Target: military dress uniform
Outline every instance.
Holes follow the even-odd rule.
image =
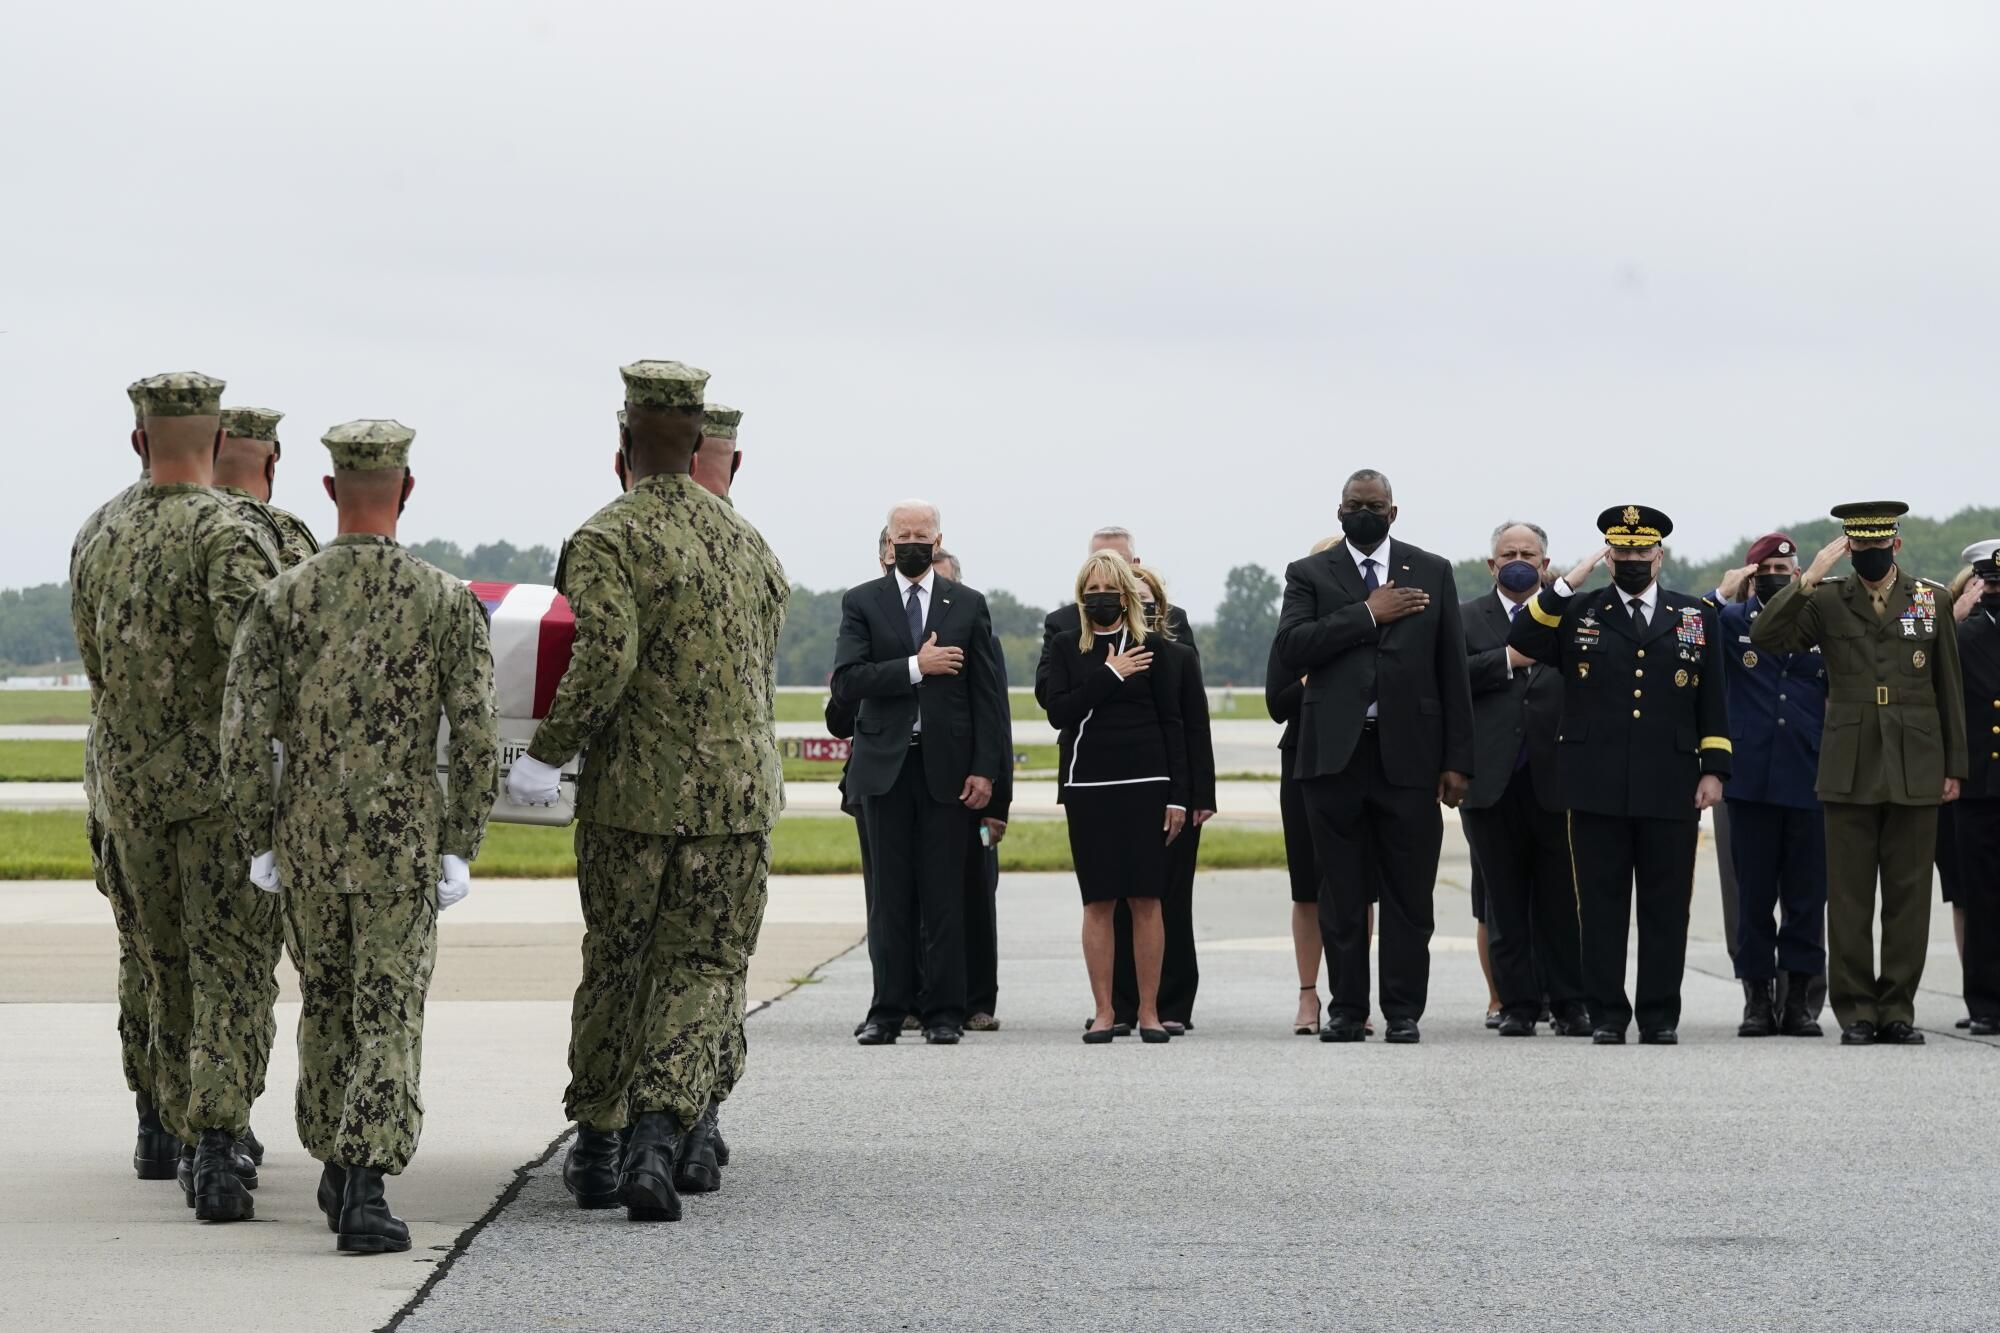
[[[1938,586],[1895,568],[1875,591],[1856,578],[1794,583],[1778,592],[1751,628],[1753,646],[1760,651],[1799,652],[1818,646],[1828,674],[1828,702],[1816,786],[1823,805],[1827,840],[1829,995],[1846,1044],[1865,1044],[1879,1039],[1917,1043],[1914,1003],[1928,948],[1932,860],[1935,852],[1937,815],[1946,778],[1963,778],[1967,769],[1966,731],[1956,638]],[[1836,506],[1849,540],[1876,541],[1894,537],[1905,505],[1895,501]],[[1878,874],[1882,893],[1880,972],[1875,967],[1874,904]]]
[[[232,807],[256,848],[272,850],[301,982],[297,1132],[311,1156],[326,1165],[321,1202],[353,1203],[353,1177],[400,1173],[411,1160],[421,1128],[420,1072],[424,1008],[435,952],[436,895],[444,857],[475,858],[494,797],[499,745],[486,614],[467,585],[412,555],[387,535],[342,534],[323,552],[270,582],[247,613],[229,675],[224,730]],[[359,421],[332,428],[324,437],[338,475],[405,465],[413,432],[393,421]],[[449,726],[446,790],[436,780],[439,717]],[[348,1244],[350,1227],[333,1207],[344,1249],[396,1248]]]
[[[93,696],[91,758],[102,801],[103,823],[119,869],[112,891],[124,901],[113,911],[129,923],[146,976],[155,1106],[167,1130],[182,1142],[184,1162],[199,1139],[202,1156],[190,1161],[190,1200],[203,1220],[249,1217],[249,1195],[232,1181],[200,1190],[205,1159],[213,1173],[230,1170],[234,1143],[247,1133],[259,1010],[269,1003],[256,975],[256,942],[266,937],[276,905],[246,882],[240,836],[223,809],[219,738],[224,676],[240,616],[247,602],[277,570],[275,555],[214,491],[198,484],[153,485],[107,521],[76,556],[71,618]],[[193,372],[154,376],[138,386],[146,418],[217,416],[222,382]]]
[[[782,567],[754,526],[686,474],[646,476],[584,523],[566,544],[560,582],[577,622],[570,662],[528,756],[552,768],[585,751],[576,797],[578,877],[585,923],[581,978],[573,1005],[566,1111],[580,1127],[564,1178],[583,1207],[609,1207],[623,1201],[633,1217],[678,1217],[680,1203],[658,1171],[672,1169],[714,1127],[713,1099],[723,1080],[741,1073],[741,1050],[732,1051],[748,962],[762,924],[770,859],[770,837],[784,800],[774,718],[776,648],[788,589]],[[628,415],[698,413],[707,374],[672,361],[624,366]],[[630,1147],[620,1168],[616,1132],[630,1123]]]
[[[1963,962],[1964,994],[1973,1035],[2000,1035],[2000,871],[2000,766],[2000,541],[1985,541],[1969,547],[1963,555],[1988,589],[1957,628],[1969,746],[1968,769],[1960,800],[1951,808],[1959,862],[1973,872],[1964,876],[1960,894],[1965,917]]]
[[[1579,919],[1581,971],[1596,1043],[1617,1044],[1636,1015],[1643,1043],[1669,1044],[1677,1040],[1688,923],[1700,826],[1695,794],[1703,776],[1728,777],[1731,756],[1719,627],[1714,609],[1699,599],[1651,585],[1637,594],[1610,589],[1578,594],[1560,579],[1528,603],[1529,614],[1515,618],[1508,641],[1523,654],[1562,671],[1563,691],[1557,750],[1559,792],[1566,808]],[[1656,546],[1673,528],[1667,516],[1645,506],[1607,509],[1598,522],[1614,555]],[[1624,990],[1626,940],[1636,887],[1639,951],[1636,1006]]]
[[[1793,653],[1757,650],[1750,631],[1765,609],[1753,592],[1747,603],[1725,603],[1718,594],[1711,599],[1721,623],[1734,763],[1725,791],[1738,896],[1734,970],[1746,989],[1746,1009],[1739,1035],[1820,1035],[1810,999],[1825,966],[1826,865],[1823,817],[1814,787],[1827,695],[1826,663],[1816,650]],[[1772,534],[1750,547],[1749,564],[1796,553],[1788,535]]]

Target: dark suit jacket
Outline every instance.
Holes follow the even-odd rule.
[[[1177,655],[1182,659],[1177,669],[1181,682],[1180,707],[1189,767],[1189,810],[1216,810],[1216,770],[1208,701],[1198,653],[1189,645],[1176,640],[1149,640],[1157,658],[1163,654]]]
[[[1475,721],[1476,773],[1463,805],[1476,810],[1498,803],[1512,778],[1523,741],[1527,741],[1530,777],[1537,801],[1546,811],[1562,811],[1557,772],[1557,741],[1563,694],[1561,672],[1546,667],[1522,668],[1509,674],[1506,651],[1512,621],[1495,591],[1490,591],[1461,605],[1461,618],[1468,655]]]
[[[1279,743],[1280,752],[1294,752],[1298,743],[1298,722],[1303,703],[1304,685],[1298,673],[1286,671],[1274,640],[1268,655],[1265,694],[1268,713],[1273,720],[1282,724],[1284,728]],[[1288,774],[1293,755],[1286,753]]]
[[[1007,713],[988,610],[980,592],[935,575],[924,633],[937,635],[939,645],[963,649],[964,665],[957,675],[926,676],[919,686],[909,683],[908,660],[920,646],[912,642],[896,577],[892,573],[850,589],[844,596],[831,688],[834,699],[855,707],[854,746],[847,773],[848,793],[863,799],[888,793],[913,749],[910,742],[913,725],[921,716],[923,744],[919,748],[928,792],[934,801],[957,801],[967,775],[1001,779]]]
[[[1472,703],[1458,598],[1450,562],[1391,537],[1390,568],[1382,581],[1430,593],[1430,606],[1421,613],[1378,627],[1366,605],[1366,587],[1345,542],[1289,565],[1276,642],[1280,662],[1289,674],[1305,677],[1295,776],[1306,779],[1343,772],[1361,737],[1371,690],[1377,697],[1381,760],[1386,781],[1400,787],[1433,787],[1444,770],[1470,775],[1476,770]]]

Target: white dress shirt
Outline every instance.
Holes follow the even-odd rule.
[[[926,569],[921,578],[913,581],[904,576],[899,569],[895,572],[898,588],[898,605],[906,608],[911,588],[916,588],[923,623],[927,625],[934,579],[934,569]],[[923,675],[916,654],[907,659],[909,679],[913,687],[921,684]],[[921,717],[919,708],[917,718],[912,728],[912,734],[921,733]],[[922,647],[921,636],[917,646]]]
[[[1636,597],[1642,605],[1648,628],[1656,623],[1659,587],[1657,579]],[[1559,578],[1553,588],[1557,595],[1567,598],[1576,595],[1565,578]],[[1611,590],[1617,598],[1620,605],[1630,611],[1630,604],[1634,598],[1614,585]]]
[[[1363,561],[1374,561],[1378,587],[1389,582],[1390,559],[1392,540],[1386,537],[1373,552],[1363,553],[1351,540],[1341,543],[1350,554],[1365,588],[1368,571]],[[1378,705],[1371,702],[1364,716],[1375,719],[1378,715]],[[1372,609],[1368,612],[1374,620]]]

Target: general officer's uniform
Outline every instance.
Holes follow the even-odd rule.
[[[1557,750],[1559,791],[1567,809],[1580,930],[1582,976],[1597,1044],[1621,1044],[1636,1013],[1642,1043],[1671,1044],[1676,1040],[1699,825],[1696,791],[1703,776],[1728,777],[1731,751],[1716,611],[1701,600],[1650,584],[1643,589],[1576,592],[1560,579],[1529,603],[1529,614],[1515,618],[1509,641],[1522,653],[1562,671],[1563,691]],[[1606,510],[1598,519],[1613,558],[1651,550],[1673,530],[1665,513],[1629,504]],[[1639,951],[1636,1005],[1624,992],[1626,940],[1636,887]]]
[[[1928,949],[1932,862],[1944,783],[1967,772],[1966,730],[1958,651],[1942,588],[1891,565],[1874,589],[1857,577],[1793,584],[1779,591],[1751,628],[1757,651],[1802,652],[1817,645],[1824,657],[1830,689],[1816,787],[1823,804],[1827,839],[1829,992],[1844,1044],[1919,1043],[1914,1004]],[[1849,541],[1873,542],[1894,538],[1906,504],[1879,500],[1835,507]],[[1880,970],[1875,965],[1875,891],[1879,875],[1882,896]]]
[[[647,475],[585,522],[566,544],[560,583],[577,619],[571,661],[528,752],[545,773],[587,750],[576,796],[578,879],[586,928],[581,977],[573,1006],[566,1110],[580,1125],[564,1179],[581,1207],[626,1206],[632,1218],[678,1218],[681,1205],[672,1179],[684,1158],[707,1154],[716,1092],[742,1065],[732,1045],[745,972],[759,933],[766,898],[772,830],[784,800],[774,719],[776,649],[788,590],[783,569],[757,530],[729,505],[682,473]],[[629,430],[668,429],[702,412],[706,372],[673,362],[644,361],[623,367]],[[629,1125],[628,1145],[621,1155],[618,1132]]]
[[[323,1166],[319,1200],[342,1251],[406,1251],[408,1230],[389,1213],[381,1179],[407,1167],[422,1129],[420,1074],[425,1003],[434,960],[440,883],[476,857],[494,796],[499,746],[486,615],[467,584],[420,560],[386,535],[352,532],[271,582],[249,608],[230,665],[223,728],[232,809],[257,850],[273,852],[301,990],[296,1122],[301,1143]],[[337,486],[364,473],[405,469],[414,431],[393,421],[363,420],[334,427],[322,438],[332,455]],[[438,787],[439,719],[447,725],[444,793]]]
[[[1965,918],[1963,962],[1965,998],[1973,1035],[2000,1035],[2000,870],[2000,746],[2000,541],[1984,541],[1967,548],[1963,555],[1987,589],[1957,628],[1968,734],[1968,770],[1960,801],[1952,807],[1959,864],[1971,872],[1962,876],[1960,892]]]
[[[1809,1001],[1816,981],[1825,969],[1824,922],[1826,899],[1824,823],[1814,785],[1827,692],[1825,664],[1819,652],[1758,651],[1750,633],[1764,609],[1753,590],[1746,602],[1732,603],[1715,596],[1722,632],[1733,761],[1725,792],[1738,899],[1734,968],[1745,989],[1746,1005],[1740,1035],[1821,1035]],[[1751,545],[1748,564],[1796,555],[1796,545],[1787,534],[1773,533]]]

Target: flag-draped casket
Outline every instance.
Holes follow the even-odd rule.
[[[551,586],[473,581],[469,585],[489,615],[501,752],[499,794],[491,816],[494,821],[561,826],[574,820],[576,775],[581,764],[574,756],[564,768],[560,801],[552,808],[521,806],[508,799],[505,780],[513,761],[526,751],[541,719],[546,716],[569,660],[576,626],[567,600]],[[444,777],[446,731],[440,727],[439,777]]]

